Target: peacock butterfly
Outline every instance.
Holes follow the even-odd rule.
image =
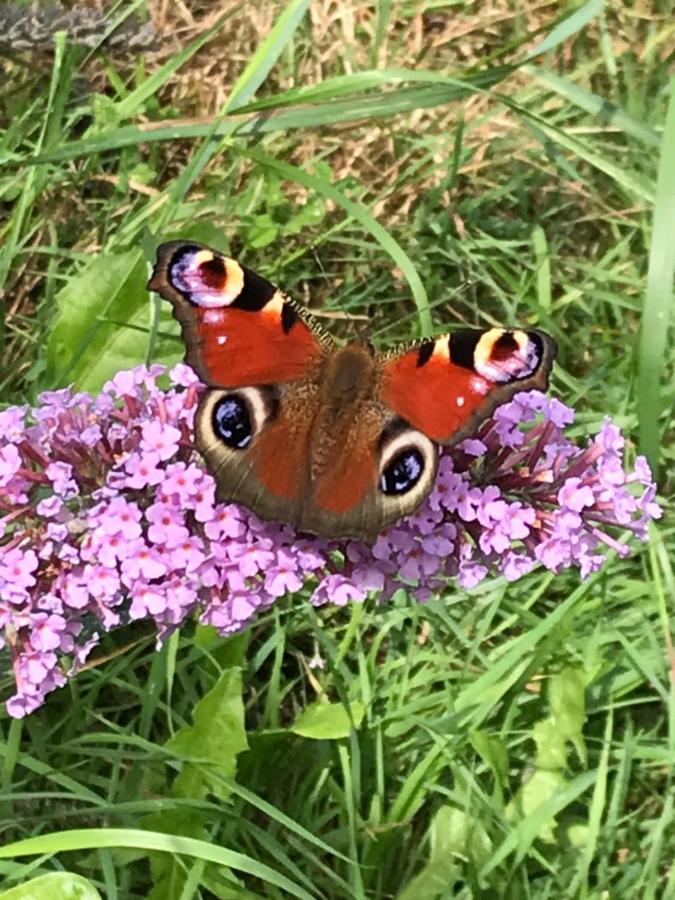
[[[196,444],[216,482],[218,500],[239,502],[265,519],[275,519],[324,537],[374,539],[384,527],[418,508],[431,489],[437,471],[439,446],[453,443],[473,432],[480,421],[520,390],[546,387],[557,347],[552,337],[537,329],[460,330],[380,353],[365,339],[339,346],[305,311],[264,278],[215,250],[193,242],[171,241],[158,247],[156,265],[147,287],[171,302],[187,348],[186,361],[207,386],[195,415]]]

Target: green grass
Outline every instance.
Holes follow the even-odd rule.
[[[145,360],[175,361],[183,355],[172,317],[144,289],[147,262],[157,239],[188,234],[228,250],[315,308],[368,315],[382,345],[457,324],[529,323],[548,329],[561,345],[552,390],[577,409],[577,436],[588,434],[609,414],[659,469],[662,498],[673,497],[672,315],[675,99],[671,77],[674,35],[668,3],[655,2],[639,15],[629,4],[559,4],[486,18],[470,4],[377,3],[354,18],[330,19],[327,3],[281,5],[265,35],[250,7],[230,8],[156,60],[88,57],[61,39],[54,54],[24,66],[8,62],[0,93],[1,401],[30,402],[40,390],[71,382],[94,391],[115,370]],[[589,580],[537,571],[513,585],[495,579],[468,593],[454,586],[422,607],[400,594],[390,604],[315,610],[304,595],[283,600],[246,634],[225,640],[190,622],[157,652],[150,631],[140,624],[107,636],[100,659],[22,723],[0,718],[0,868],[6,889],[38,875],[65,870],[87,877],[108,900],[214,898],[592,898],[675,897],[675,825],[671,775],[675,759],[673,523],[667,514],[629,560],[613,558]],[[354,323],[337,320],[334,331],[346,335]],[[325,667],[308,665],[318,652]]]

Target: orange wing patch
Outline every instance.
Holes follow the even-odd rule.
[[[272,283],[235,261],[203,245],[181,241],[164,243],[157,250],[157,262],[148,286],[170,301],[181,326],[187,349],[185,360],[206,383],[224,387],[233,387],[298,380],[308,376],[322,359],[331,343],[328,337],[299,313],[294,305]]]
[[[293,500],[299,497],[307,478],[308,461],[307,448],[310,420],[301,423],[301,427],[291,425],[287,416],[267,427],[259,437],[254,448],[255,472],[260,482],[275,496]]]
[[[498,405],[505,402],[519,390],[536,388],[545,389],[556,350],[555,342],[546,334],[537,330],[490,329],[486,331],[468,330],[455,332],[449,336],[423,342],[413,349],[396,356],[383,358],[380,371],[380,396],[383,402],[430,438],[443,443],[465,434]]]
[[[337,465],[323,476],[314,487],[313,501],[318,508],[334,514],[346,513],[358,506],[372,489],[378,476],[374,460],[369,448],[363,447],[356,454],[353,450],[336,461]]]
[[[280,307],[272,300],[273,309],[264,308],[254,317],[249,311],[231,307],[221,310],[198,310],[195,315],[195,341],[189,346],[188,361],[191,366],[196,354],[200,357],[200,366],[209,382],[226,387],[293,381],[306,376],[323,356],[321,344],[306,324],[298,317],[289,330],[284,332]]]
[[[385,368],[381,390],[382,400],[405,419],[432,439],[441,442],[460,430],[485,401],[486,396],[490,390],[490,383],[481,376],[450,363],[447,356],[434,355],[421,371],[417,364],[417,352],[411,352],[388,364]]]

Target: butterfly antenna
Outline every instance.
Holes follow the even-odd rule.
[[[357,341],[365,343],[370,343],[371,317],[364,314],[356,314],[343,307],[337,310],[312,310],[312,314],[316,317],[347,321],[352,324],[356,333],[355,337]],[[317,252],[316,247],[312,247],[312,254],[319,270],[322,276],[325,280],[329,288],[331,299],[336,298],[338,307],[342,305],[334,290],[329,277]]]

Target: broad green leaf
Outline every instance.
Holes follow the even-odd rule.
[[[550,716],[535,723],[532,729],[532,736],[537,748],[536,763],[539,767],[553,771],[560,771],[565,767],[567,753],[565,737],[559,731],[555,718]]]
[[[193,725],[183,727],[166,743],[166,748],[188,761],[175,783],[174,791],[177,796],[199,798],[208,790],[225,800],[230,793],[223,780],[235,777],[237,755],[248,748],[245,729],[241,671],[237,669],[225,670],[214,686],[197,704],[193,713]],[[214,777],[209,777],[209,771],[213,771]]]
[[[480,822],[462,810],[449,806],[439,808],[432,822],[430,833],[431,851],[429,861],[396,898],[399,900],[430,900],[442,896],[449,896],[452,887],[461,875],[462,864],[468,862],[476,867],[484,865],[489,858],[492,848],[492,841]]]
[[[586,763],[586,753],[583,735],[583,727],[586,719],[585,700],[586,674],[581,668],[569,667],[549,679],[547,693],[550,711],[548,716],[535,723],[532,729],[532,737],[536,744],[535,771],[524,779],[523,783],[507,810],[507,816],[516,819],[526,819],[534,813],[567,784],[564,774],[567,756],[567,742],[573,743],[582,762]],[[538,837],[546,841],[553,841],[556,821],[552,818],[539,823]]]
[[[101,895],[88,880],[77,874],[65,872],[58,872],[40,876],[22,884],[0,893],[0,900],[101,900]]]
[[[560,769],[537,769],[524,783],[506,809],[507,818],[514,820],[525,820],[550,801],[565,785],[565,779]],[[552,816],[538,822],[536,836],[544,841],[550,842],[554,840],[555,818]]]
[[[515,811],[514,807],[518,806],[517,822],[483,867],[480,874],[483,878],[500,866],[509,855],[516,853],[519,861],[523,859],[535,840],[546,832],[557,815],[580,798],[594,783],[597,776],[597,772],[584,772],[568,783],[561,783],[556,789],[555,784],[557,776],[553,773],[542,772],[534,782],[525,786],[507,811],[512,817]],[[532,810],[526,815],[526,809]]]
[[[537,747],[536,764],[539,768],[551,770],[564,768],[566,763],[567,741],[573,743],[582,762],[586,762],[586,753],[583,735],[583,727],[586,719],[585,700],[586,674],[581,668],[569,667],[548,679],[547,694],[550,710],[549,716],[536,723],[533,728],[533,738]]]
[[[551,710],[551,715],[563,739],[574,744],[582,764],[586,762],[586,752],[583,734],[583,727],[586,721],[585,698],[585,690],[587,682],[586,672],[582,669],[575,667],[568,667],[550,679],[548,686],[548,698]]]
[[[364,711],[363,703],[354,700],[349,706],[349,712],[342,703],[326,703],[316,702],[305,708],[292,725],[289,730],[294,733],[307,738],[322,740],[335,740],[348,737],[353,727],[359,728],[363,719]]]
[[[565,836],[570,845],[580,850],[587,849],[589,841],[589,835],[590,829],[585,823],[575,822],[565,828]]]
[[[146,361],[151,334],[151,308],[146,285],[148,274],[145,257],[140,247],[120,253],[106,252],[94,257],[60,290],[56,298],[57,311],[47,344],[45,386],[51,388],[73,383],[77,389],[95,392],[118,371],[129,368]],[[171,365],[184,357],[184,347],[178,336],[178,326],[171,313],[170,304],[161,302],[158,329],[161,336],[153,344],[152,361]],[[160,240],[179,238],[201,240],[223,250],[225,241],[221,232],[208,223],[187,226],[176,233],[161,235]]]
[[[474,728],[469,734],[471,743],[486,763],[493,771],[500,784],[505,784],[508,774],[508,756],[506,744],[502,738]]]
[[[46,348],[47,366],[46,378],[49,386],[60,386],[74,382],[79,389],[97,390],[115,372],[143,361],[148,336],[141,331],[123,329],[120,334],[119,326],[103,321],[107,318],[117,322],[128,322],[148,326],[148,296],[144,286],[146,278],[146,264],[140,249],[135,249],[119,254],[107,253],[94,257],[56,296],[57,312]]]
[[[431,838],[431,861],[438,861],[452,855],[471,860],[475,865],[481,865],[488,859],[492,846],[492,842],[482,825],[476,818],[464,811],[451,806],[444,806],[439,809],[432,823]]]

